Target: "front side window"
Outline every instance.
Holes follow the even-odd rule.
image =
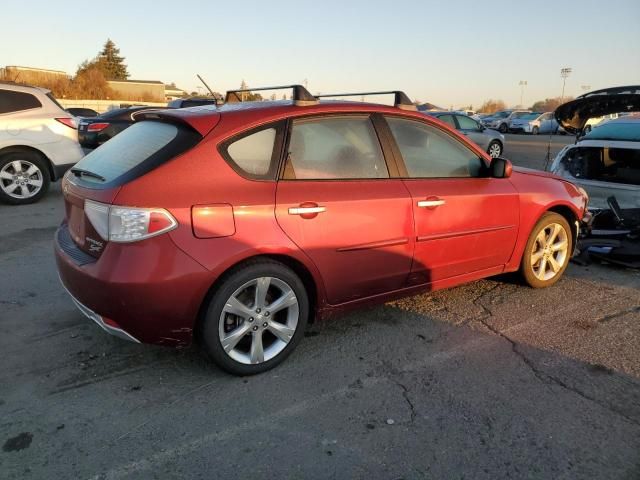
[[[387,117],[387,121],[403,158],[408,174],[410,178],[478,177],[482,170],[483,161],[475,153],[460,142],[439,129],[417,121],[391,117]]]
[[[372,123],[368,116],[321,118],[293,120],[284,175],[284,179],[355,179],[388,178],[389,175],[379,141]]]
[[[478,130],[478,126],[476,122],[472,119],[466,116],[458,115],[457,118],[458,122],[460,126],[460,129],[465,130]]]
[[[447,114],[446,115],[442,115],[436,118],[448,124],[455,129],[456,127],[457,129],[453,115]]]
[[[0,114],[12,113],[41,107],[42,105],[38,99],[35,96],[28,93],[8,90],[0,90]]]

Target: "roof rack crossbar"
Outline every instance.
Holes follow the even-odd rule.
[[[230,90],[226,91],[225,103],[229,102],[231,103],[243,101],[239,93],[248,93],[256,91],[292,89],[293,91],[293,96],[294,104],[300,106],[314,105],[318,103],[318,100],[302,85],[295,84],[293,85],[275,86]]]
[[[401,109],[410,110],[417,110],[417,108],[407,95],[402,91],[394,90],[392,91],[361,92],[353,93],[345,93],[329,94],[315,95],[316,98],[338,97],[359,96],[365,96],[394,94],[394,106]]]

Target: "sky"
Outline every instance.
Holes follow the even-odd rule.
[[[160,80],[193,92],[201,85],[195,76],[198,72],[216,92],[238,87],[243,79],[252,87],[306,82],[313,93],[403,89],[413,100],[427,101],[444,107],[479,106],[486,98],[501,99],[509,105],[520,104],[520,80],[526,80],[523,102],[527,106],[538,100],[562,94],[561,67],[573,68],[566,82],[566,96],[584,94],[583,85],[595,89],[618,85],[640,84],[640,0],[537,1],[533,2],[463,0],[437,1],[380,0],[268,1],[126,1],[113,0],[99,4],[34,0],[27,2],[8,2],[2,6],[2,27],[0,31],[0,66],[15,65],[63,70],[72,75],[81,61],[95,57],[108,37],[114,41],[126,59],[131,79]]]

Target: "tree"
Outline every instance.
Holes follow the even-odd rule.
[[[109,87],[105,78],[103,72],[98,63],[85,61],[79,67],[75,77],[72,81],[71,95],[76,98],[104,99],[108,99],[114,95]]]
[[[101,69],[105,78],[108,80],[125,80],[130,76],[127,70],[127,66],[124,62],[124,57],[120,56],[120,51],[112,40],[108,39],[104,45],[103,50],[98,55],[95,60]]]
[[[246,101],[262,101],[263,99],[262,95],[258,93],[246,92],[242,92],[237,94],[243,102]],[[249,88],[247,84],[243,78],[241,83],[240,90],[248,90]]]
[[[569,101],[573,100],[573,97],[564,97],[564,100],[560,97],[554,97],[552,98],[548,98],[536,102],[531,106],[531,110],[539,112],[546,112],[555,111],[558,106]]]
[[[506,109],[506,105],[504,101],[490,99],[486,101],[479,107],[478,112],[487,113],[494,113],[494,112]]]

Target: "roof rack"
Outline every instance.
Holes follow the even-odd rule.
[[[389,94],[394,94],[394,106],[401,109],[406,110],[417,110],[417,108],[409,98],[403,91],[395,90],[393,91],[384,91],[370,92],[350,93],[324,94],[315,96],[316,98],[335,97],[360,96],[365,96]]]
[[[312,95],[306,88],[301,85],[288,85],[284,86],[277,86],[253,88],[246,89],[230,90],[226,92],[225,103],[234,103],[241,102],[242,100],[238,93],[247,93],[257,91],[291,89],[293,90],[293,96],[294,104],[298,106],[303,106],[316,105],[318,102],[317,98]]]

